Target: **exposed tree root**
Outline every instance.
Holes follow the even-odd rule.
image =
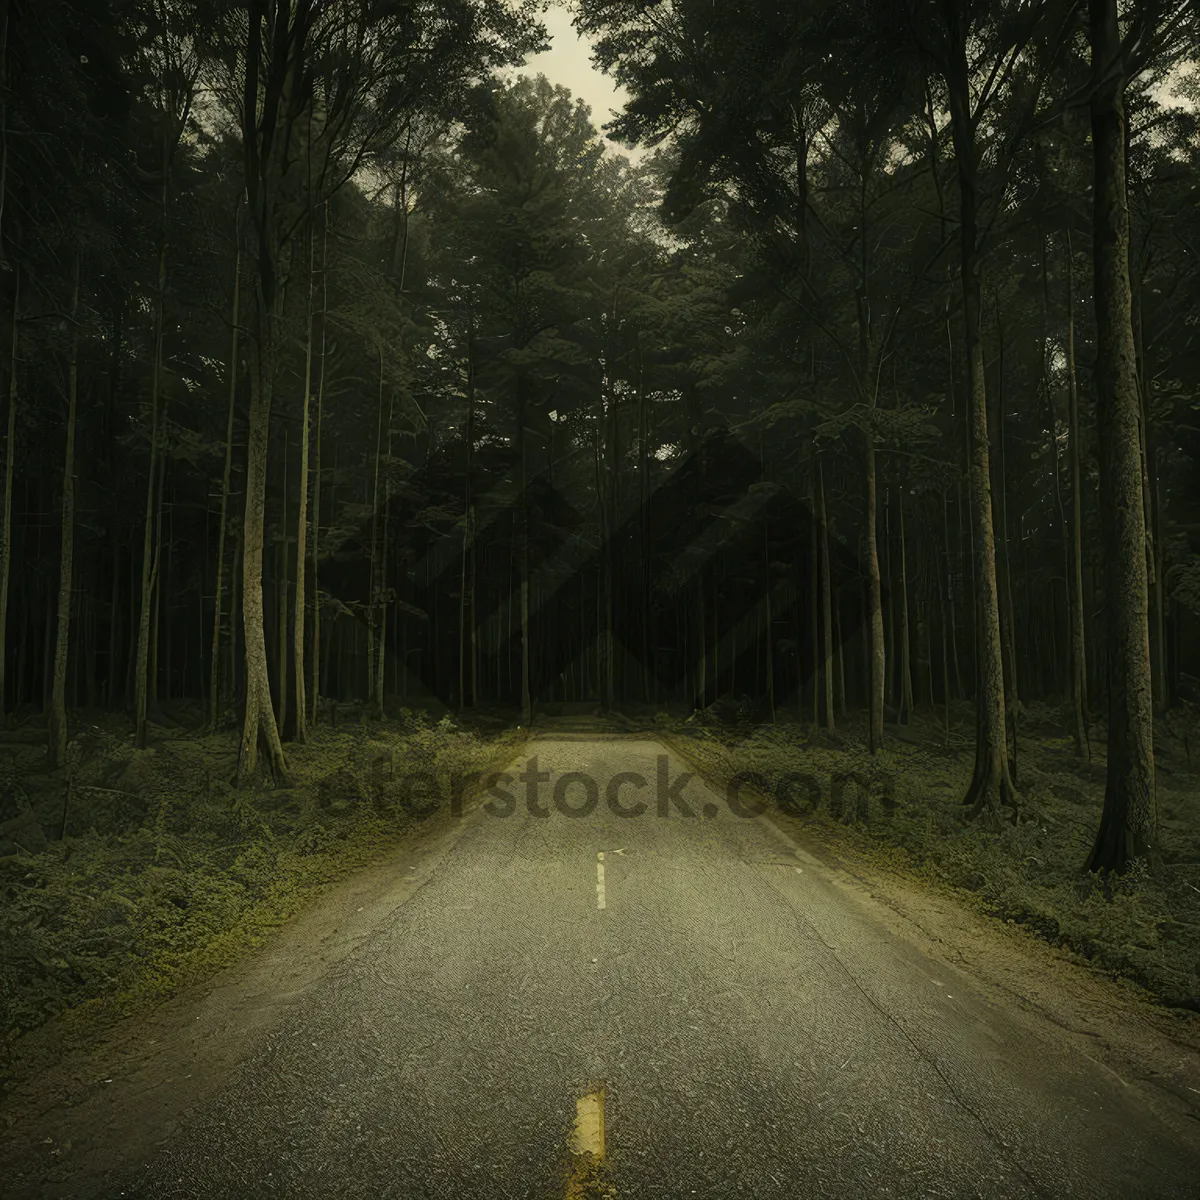
[[[977,759],[974,776],[962,803],[969,808],[968,819],[975,820],[985,813],[990,824],[998,829],[1003,818],[1015,825],[1019,819],[1021,804],[1020,794],[1012,780],[1007,761],[1003,755],[991,753],[985,750]]]

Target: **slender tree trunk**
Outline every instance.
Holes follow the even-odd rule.
[[[899,628],[900,688],[899,720],[902,725],[908,725],[914,708],[912,660],[911,649],[907,565],[907,552],[903,487],[897,488],[899,515]]]
[[[1132,262],[1133,255],[1131,250],[1131,314],[1135,351],[1135,376],[1138,387],[1139,409],[1139,438],[1146,548],[1149,607],[1155,607],[1155,597],[1161,588],[1157,574],[1157,556],[1158,536],[1155,524],[1150,464],[1151,450],[1149,422],[1149,401],[1147,392],[1142,309],[1143,280]],[[1161,685],[1165,677],[1165,663],[1156,625],[1150,639],[1152,690],[1155,713],[1162,711]],[[1126,122],[1126,161],[1128,157],[1129,128]]]
[[[314,342],[313,336],[315,277],[315,240],[310,223],[309,234],[309,269],[304,378],[301,423],[300,459],[297,488],[298,505],[297,520],[296,584],[293,617],[293,650],[295,702],[294,730],[296,742],[304,743],[310,719],[306,696],[305,663],[305,629],[308,587],[308,516],[310,420]]]
[[[527,470],[527,439],[525,431],[526,416],[522,380],[518,376],[516,410],[518,422],[520,469],[520,584],[521,678],[521,700],[522,724],[527,727],[532,724],[532,707],[530,665],[529,577],[529,547],[530,539],[529,506],[527,492],[528,475]],[[597,663],[598,672],[602,666]]]
[[[238,370],[238,344],[240,329],[240,296],[242,237],[240,223],[241,198],[239,195],[238,214],[235,218],[235,237],[236,243],[233,296],[231,310],[231,342],[228,372],[229,378],[225,445],[216,558],[213,635],[211,652],[208,723],[210,729],[217,728],[222,689],[220,675],[224,569],[232,464],[234,423]]]
[[[120,641],[121,622],[117,619],[120,612],[121,553],[116,527],[114,523],[110,550],[111,560],[108,643],[107,652],[107,671],[104,702],[110,708],[115,708],[120,695],[119,682],[122,672],[118,671],[117,665],[121,650]]]
[[[288,524],[287,502],[290,443],[289,431],[285,430],[281,497],[280,532],[276,550],[275,592],[276,610],[275,630],[276,686],[275,690],[277,727],[282,735],[287,728],[287,720],[289,713],[288,690],[288,614],[289,555],[287,534]]]
[[[380,561],[379,608],[380,614],[377,647],[377,665],[375,676],[374,714],[376,719],[382,721],[385,716],[385,676],[387,633],[387,620],[389,610],[387,580],[390,502],[390,468],[395,389],[389,393],[389,401],[382,505],[383,509]]]
[[[635,335],[638,430],[639,530],[640,567],[638,576],[641,619],[642,699],[650,703],[653,699],[650,678],[652,671],[649,648],[650,608],[650,554],[648,528],[648,481],[649,466],[647,397],[645,391],[644,366],[640,333]],[[713,677],[719,677],[719,663]]]
[[[60,568],[51,694],[48,712],[48,767],[54,769],[65,766],[68,740],[66,696],[72,590],[75,510],[75,491],[74,468],[78,382],[78,327],[76,323],[79,298],[80,255],[77,248],[74,255],[68,376],[68,399],[67,430],[63,480]]]
[[[836,592],[832,587],[831,580],[834,641],[836,656],[835,695],[837,715],[839,719],[845,720],[847,715],[845,648],[842,630],[841,605]],[[827,530],[832,532],[832,524],[827,515]]]
[[[1007,669],[1005,684],[1006,721],[1012,747],[1010,767],[1015,783],[1017,776],[1018,722],[1019,704],[1017,665],[1017,625],[1012,593],[1013,568],[1009,542],[1005,426],[1005,353],[1003,329],[997,312],[997,331],[999,343],[999,356],[995,410],[999,484],[995,489],[1000,527],[1000,543],[1003,553],[998,557],[999,577],[1001,584],[1001,634]]]
[[[379,497],[380,458],[382,453],[384,373],[382,346],[378,348],[379,373],[377,404],[377,429],[374,462],[373,481],[369,501],[371,508],[367,641],[366,669],[367,673],[366,687],[368,700],[372,701],[375,694],[375,644],[378,601],[378,585],[377,574],[378,552]]]
[[[1152,690],[1150,666],[1145,514],[1143,498],[1139,408],[1129,270],[1129,218],[1125,188],[1125,83],[1116,0],[1089,0],[1093,71],[1097,86],[1091,102],[1094,203],[1093,230],[1097,351],[1095,375],[1101,460],[1101,507],[1106,553],[1109,667],[1107,783],[1101,824],[1086,866],[1093,871],[1121,873],[1151,850],[1154,785]]]
[[[0,725],[7,725],[9,712],[7,701],[7,660],[6,655],[11,564],[12,558],[12,498],[15,461],[16,419],[18,404],[17,369],[19,354],[19,324],[20,272],[19,267],[14,273],[11,325],[11,341],[4,471],[2,525],[0,529]]]
[[[988,420],[981,313],[980,258],[978,250],[976,156],[965,39],[959,37],[947,81],[960,194],[961,281],[963,292],[968,388],[969,444],[969,481],[976,622],[976,699],[977,721],[976,756],[973,779],[963,802],[978,812],[985,810],[995,816],[1000,805],[1011,805],[1015,811],[1019,799],[1009,773],[1005,711],[1004,678],[989,457]]]
[[[251,376],[251,399],[248,424],[246,490],[242,535],[242,586],[241,597],[244,644],[246,701],[237,777],[241,786],[249,782],[257,772],[260,735],[276,782],[287,780],[289,772],[272,704],[264,626],[264,608],[262,578],[265,531],[266,484],[270,416],[274,388],[276,327],[283,313],[274,311],[275,306],[260,296],[257,346]]]
[[[1084,625],[1082,456],[1075,354],[1075,322],[1073,276],[1073,255],[1069,228],[1067,234],[1067,328],[1066,351],[1068,383],[1069,425],[1069,457],[1072,493],[1070,598],[1071,612],[1071,673],[1075,747],[1078,756],[1090,758],[1087,712],[1087,663]]]
[[[160,566],[165,543],[162,534],[162,520],[164,508],[166,464],[166,454],[158,454],[158,478],[156,488],[156,506],[154,524],[154,546],[151,569],[151,619],[147,688],[149,710],[156,715],[160,714],[159,691],[160,673],[159,669],[161,645],[160,637],[162,594]]]
[[[831,580],[831,561],[822,467],[818,462],[817,479],[817,500],[816,511],[818,531],[819,571],[821,582],[821,609],[824,721],[825,728],[832,731],[835,727],[834,687],[833,614]]]
[[[898,710],[899,706],[898,692],[896,598],[895,573],[893,567],[893,540],[891,523],[892,513],[892,488],[884,488],[883,517],[883,533],[881,559],[881,577],[890,600],[884,607],[884,645],[886,668],[884,691],[885,705]]]
[[[772,586],[771,571],[769,519],[764,518],[764,564],[765,568],[764,645],[764,654],[768,703],[771,724],[775,723],[776,717],[774,657]],[[705,633],[702,621],[700,632],[701,645],[706,646]],[[701,685],[702,704],[705,678],[702,676]]]
[[[165,560],[165,585],[157,588],[157,613],[161,614],[161,621],[164,633],[160,644],[163,663],[161,678],[162,697],[169,701],[173,696],[173,598],[175,594],[174,581],[174,553],[173,522],[174,508],[173,503],[170,508],[167,537],[164,544]],[[160,516],[164,509],[160,505]],[[162,461],[165,466],[165,455]]]
[[[473,553],[474,512],[472,490],[473,452],[475,413],[475,392],[472,330],[468,324],[466,335],[467,364],[466,376],[467,419],[465,433],[464,503],[463,516],[464,523],[460,570],[459,640],[459,708],[467,708],[467,666],[468,644],[471,648],[471,672],[474,673],[474,630],[467,631],[468,612],[473,610],[473,599],[467,595],[472,582],[471,560]],[[472,683],[472,704],[478,703]]]
[[[317,722],[322,669],[321,644],[321,610],[319,573],[320,551],[320,524],[322,473],[322,446],[323,412],[326,371],[326,341],[328,302],[328,202],[325,202],[322,235],[321,277],[322,281],[320,360],[314,435],[313,494],[311,525],[311,564],[313,591],[310,701],[308,711],[308,725],[315,727]],[[402,664],[407,669],[406,659]]]
[[[945,566],[938,589],[941,602],[941,616],[942,668],[943,696],[945,708],[945,733],[947,745],[949,742],[951,721],[950,717],[951,703],[950,678],[950,649],[948,644],[952,619],[953,599],[951,593],[949,551],[948,506],[946,485],[942,485],[943,532],[946,539]]]
[[[865,552],[867,575],[868,629],[869,730],[868,745],[873,754],[883,746],[885,663],[884,626],[882,608],[882,585],[878,550],[877,525],[876,464],[873,432],[868,431],[866,455],[866,498],[867,512],[865,542]]]
[[[147,714],[152,686],[151,673],[151,638],[152,610],[154,601],[152,572],[157,553],[154,542],[156,507],[160,512],[161,496],[156,496],[156,484],[159,473],[159,412],[167,245],[165,234],[160,243],[157,283],[158,287],[154,323],[154,341],[152,353],[150,458],[148,470],[143,535],[140,607],[134,687],[136,700],[135,745],[142,750],[147,745]]]
[[[812,721],[814,729],[820,726],[820,667],[822,656],[820,617],[820,533],[817,496],[818,458],[814,443],[810,456],[810,515],[809,591],[812,675]]]

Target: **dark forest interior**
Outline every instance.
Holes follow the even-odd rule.
[[[236,877],[239,920],[314,853],[336,875],[341,837],[361,849],[392,835],[370,800],[377,741],[429,756],[461,734],[465,763],[548,718],[591,712],[698,738],[734,770],[739,737],[892,763],[913,749],[960,765],[938,834],[1025,870],[1003,842],[1057,810],[1052,772],[1069,777],[1071,835],[1043,862],[1047,888],[1095,887],[1076,943],[1099,939],[1122,888],[1151,888],[1164,966],[1116,965],[1186,1007],[1198,1004],[1200,905],[1200,78],[1195,7],[1169,0],[805,3],[578,0],[576,22],[631,99],[606,138],[566,88],[512,72],[545,41],[535,0],[370,4],[356,0],[5,0],[0,6],[0,317],[5,415],[0,580],[0,865],[8,1043],[70,1007],[132,986],[116,958],[163,976],[232,923],[222,890]],[[342,787],[350,800],[312,818],[300,800]]]

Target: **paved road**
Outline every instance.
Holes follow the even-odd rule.
[[[694,778],[681,793],[696,816],[657,816],[658,771],[674,785],[685,767],[653,740],[535,741],[546,818],[526,811],[527,782],[512,783],[513,815],[468,814],[462,835],[425,884],[302,999],[234,1072],[221,1096],[188,1117],[150,1162],[113,1174],[99,1194],[147,1197],[386,1197],[449,1200],[582,1196],[651,1197],[1194,1197],[1200,1193],[1198,1144],[1181,1142],[1109,1071],[1060,1043],[1050,1025],[984,996],[982,988],[889,930],[868,901],[834,885],[827,870],[762,819],[741,819]],[[568,772],[583,772],[598,784],[597,811],[571,819],[553,809],[554,783]],[[650,803],[641,817],[618,817],[604,803],[611,777],[624,770],[642,775],[645,791],[626,781],[617,799]],[[581,1182],[598,1145],[601,1084],[603,1109],[601,1184]],[[583,804],[586,784],[576,781],[565,798]]]

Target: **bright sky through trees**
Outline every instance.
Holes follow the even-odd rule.
[[[591,107],[593,123],[598,129],[613,118],[627,99],[627,93],[591,63],[591,40],[581,36],[573,26],[571,14],[565,4],[551,4],[543,18],[552,44],[547,51],[530,57],[525,66],[512,74],[544,74],[552,83],[564,86]],[[636,159],[641,151],[630,151],[612,141],[613,148]]]

